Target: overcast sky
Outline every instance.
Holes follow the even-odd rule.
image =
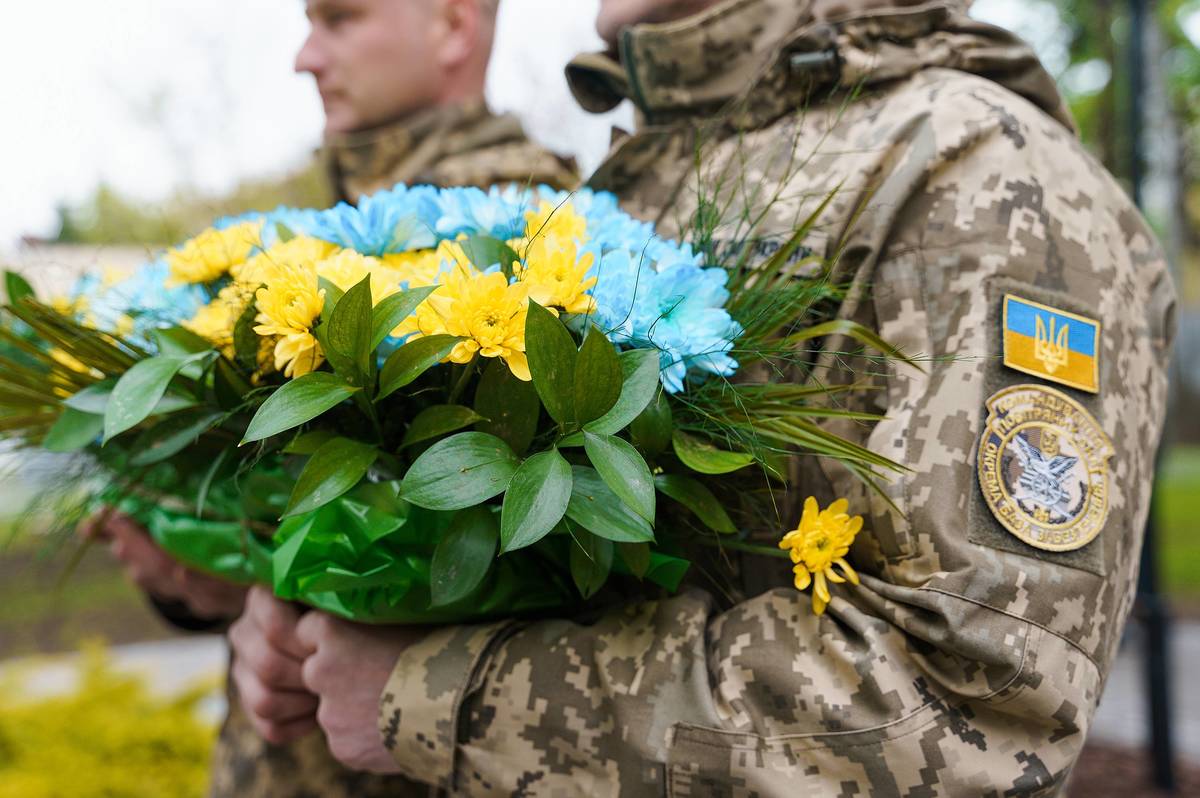
[[[10,248],[21,234],[53,235],[56,203],[83,201],[102,180],[130,195],[152,201],[185,184],[207,192],[225,191],[246,177],[277,174],[302,164],[319,141],[322,114],[311,78],[292,72],[293,55],[307,33],[301,0],[40,0],[6,3],[0,45],[0,251]],[[573,105],[562,77],[562,67],[574,53],[600,46],[592,27],[597,0],[504,0],[488,90],[493,108],[520,111],[532,136],[550,146],[577,156],[585,170],[595,165],[606,149],[612,123],[630,125],[628,109],[606,117],[588,116]],[[1031,39],[1053,70],[1066,65],[1062,34],[1048,0],[977,0],[974,14],[1016,29]]]

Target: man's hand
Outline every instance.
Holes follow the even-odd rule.
[[[243,615],[230,627],[229,638],[234,655],[232,674],[242,704],[253,726],[268,743],[283,744],[302,738],[316,728],[317,696],[306,689],[302,674],[303,659],[310,652],[297,637],[297,626],[301,618],[299,608],[278,599],[266,588],[256,586],[249,591]],[[346,683],[353,683],[359,675],[352,670],[345,675]]]
[[[377,725],[379,702],[386,683],[401,653],[422,636],[421,632],[407,627],[391,626],[371,626],[347,622],[319,612],[310,612],[300,620],[296,634],[310,653],[304,663],[302,671],[304,685],[319,697],[318,721],[326,735],[330,750],[334,757],[351,769],[383,774],[400,772],[390,752],[384,747]]]
[[[109,542],[111,552],[123,565],[127,577],[139,587],[158,600],[182,602],[193,615],[204,620],[231,620],[241,613],[247,588],[206,575],[182,565],[156,544],[142,527],[129,517],[116,513],[103,513],[84,523],[80,531],[86,536]]]

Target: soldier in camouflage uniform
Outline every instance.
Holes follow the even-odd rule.
[[[891,343],[925,359],[924,370],[836,354],[851,349],[846,341],[825,341],[820,378],[834,384],[872,379],[879,390],[854,395],[847,407],[883,414],[878,424],[843,424],[837,431],[913,469],[886,485],[890,505],[837,465],[798,458],[778,524],[750,531],[753,539],[770,544],[795,523],[803,496],[844,497],[867,521],[849,555],[862,584],[837,586],[825,615],[814,615],[784,561],[742,555],[742,594],[722,598],[696,588],[666,599],[634,601],[587,620],[514,621],[444,628],[405,642],[383,693],[378,720],[390,767],[371,752],[341,758],[353,767],[395,770],[458,795],[935,796],[1053,795],[1061,792],[1085,738],[1132,601],[1162,415],[1175,300],[1163,256],[1147,225],[1116,183],[1080,144],[1062,99],[1028,47],[1006,32],[966,17],[965,3],[850,0],[698,0],[701,12],[673,20],[666,0],[603,0],[604,7],[641,6],[648,22],[609,29],[619,53],[580,57],[568,71],[576,94],[589,110],[605,111],[626,97],[639,109],[640,131],[620,143],[590,182],[669,235],[686,233],[700,204],[765,215],[756,244],[767,252],[840,185],[805,246],[828,257],[843,246],[833,279],[850,287],[838,315],[874,327]],[[352,672],[316,666],[342,649],[368,652],[365,639],[347,637],[340,621],[312,615],[305,682],[321,696],[322,723],[336,752],[354,751],[352,715],[340,707],[357,689]]]

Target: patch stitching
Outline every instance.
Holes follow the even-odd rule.
[[[1101,321],[1050,306],[1006,292],[1002,298],[1001,331],[1004,365],[1017,371],[1091,393],[1099,393],[1099,366]],[[1084,382],[1063,376],[1055,376],[1054,371],[1067,364],[1071,352],[1067,327],[1055,329],[1055,317],[1063,317],[1083,323],[1092,331],[1091,340],[1092,352],[1091,356],[1090,381]],[[1044,359],[1040,369],[1035,363],[1020,358],[1010,345],[1010,334],[1022,335],[1010,328],[1009,309],[1013,301],[1049,314],[1049,327],[1043,327],[1042,317],[1037,315],[1038,326],[1034,359]]]
[[[1002,526],[1023,543],[1045,551],[1073,551],[1091,542],[1101,532],[1108,517],[1108,461],[1114,454],[1113,444],[1094,417],[1078,402],[1058,390],[1035,384],[1020,384],[999,390],[986,401],[988,413],[977,454],[977,480],[986,505]]]

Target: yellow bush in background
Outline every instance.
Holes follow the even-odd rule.
[[[197,706],[208,691],[201,686],[175,698],[160,698],[151,694],[136,677],[114,672],[102,647],[92,645],[84,651],[79,688],[73,695],[32,699],[22,696],[19,675],[0,682],[0,798],[184,798],[203,795],[206,788],[214,730],[198,716]]]

